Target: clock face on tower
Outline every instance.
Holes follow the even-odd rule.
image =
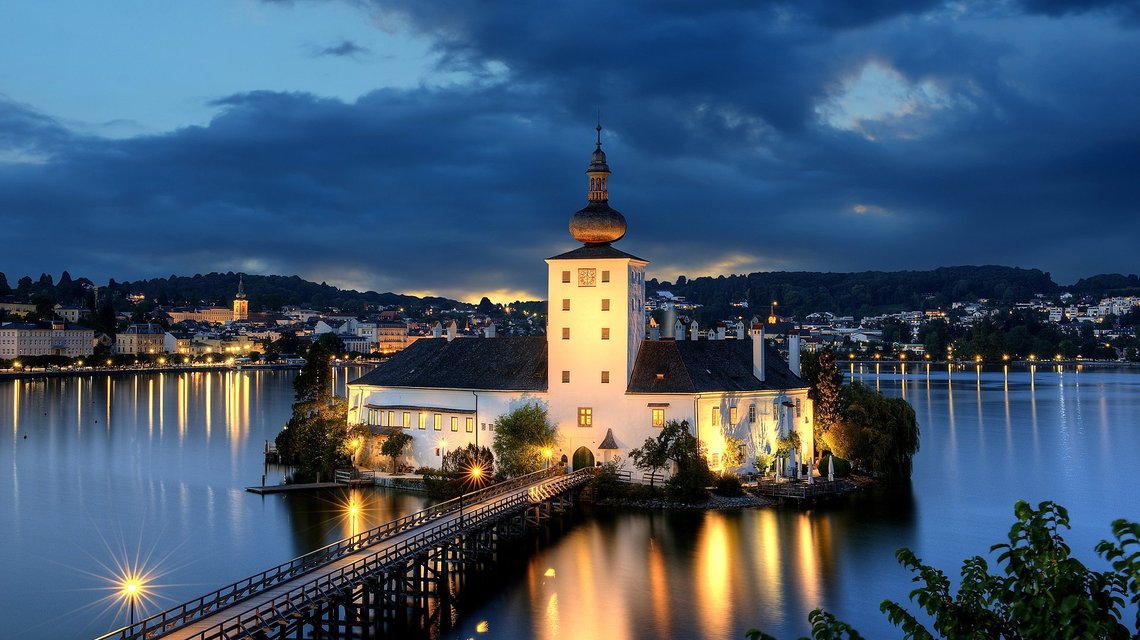
[[[580,268],[578,271],[578,287],[592,287],[596,286],[596,268]]]

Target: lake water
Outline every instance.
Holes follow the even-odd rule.
[[[914,405],[923,432],[911,485],[873,490],[813,510],[775,509],[714,512],[665,512],[596,509],[521,562],[504,568],[493,590],[461,608],[457,629],[447,638],[739,638],[753,625],[787,639],[807,633],[806,612],[823,605],[871,637],[901,637],[877,610],[883,597],[905,601],[911,578],[894,561],[893,550],[905,545],[955,577],[962,559],[1004,539],[1016,499],[1057,501],[1069,508],[1075,527],[1066,537],[1084,561],[1100,566],[1092,550],[1118,516],[1140,521],[1140,501],[1129,494],[1140,448],[1140,375],[1135,370],[1055,368],[982,372],[910,365],[906,374],[884,364],[844,372]],[[141,566],[152,574],[150,596],[141,613],[155,612],[367,527],[416,510],[427,504],[419,495],[380,490],[361,492],[365,510],[358,523],[345,519],[342,494],[255,496],[242,488],[262,482],[262,447],[289,417],[294,371],[239,371],[0,381],[0,614],[5,636],[36,639],[94,637],[126,622],[128,613],[113,599],[115,574]],[[338,371],[337,386],[360,372]],[[270,469],[268,482],[279,482],[281,472]]]

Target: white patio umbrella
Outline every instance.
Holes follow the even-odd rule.
[[[807,481],[809,485],[814,485],[814,470],[810,465],[807,474]]]
[[[801,468],[799,462],[799,454],[798,450],[793,450],[792,455],[792,462],[794,469],[796,480],[801,479]]]
[[[834,456],[829,454],[828,459],[828,478],[829,482],[834,482]]]

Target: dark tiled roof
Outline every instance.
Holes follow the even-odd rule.
[[[765,361],[766,369],[764,382],[759,381],[752,373],[752,341],[746,340],[675,340],[642,341],[627,392],[632,393],[693,393],[723,391],[748,391],[802,388],[808,385],[793,374],[776,349],[770,345],[766,345]]]
[[[548,258],[551,260],[590,259],[627,258],[643,262],[647,261],[619,250],[608,244],[602,244],[600,245],[586,245],[562,254]]]
[[[547,345],[545,336],[526,336],[528,337],[459,338],[449,342],[444,338],[419,340],[352,383],[390,387],[410,387],[499,390],[545,391],[547,387]]]
[[[615,450],[619,448],[613,435],[612,428],[608,428],[607,433],[601,444],[598,447],[599,450]]]

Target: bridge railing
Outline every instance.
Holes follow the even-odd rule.
[[[308,553],[254,575],[235,582],[131,625],[97,638],[97,640],[128,640],[151,637],[197,620],[320,566],[327,564],[408,530],[459,510],[462,504],[479,502],[564,473],[562,467],[552,467],[489,486],[392,521]]]
[[[304,584],[254,609],[243,612],[193,636],[189,640],[218,640],[245,636],[327,597],[357,584],[366,578],[431,548],[469,528],[474,528],[499,518],[509,512],[524,508],[533,501],[533,495],[519,494],[503,498],[493,503],[473,510],[461,520],[454,519],[443,522],[383,550],[356,561]],[[597,473],[594,468],[580,470],[542,485],[552,495],[586,482]]]

